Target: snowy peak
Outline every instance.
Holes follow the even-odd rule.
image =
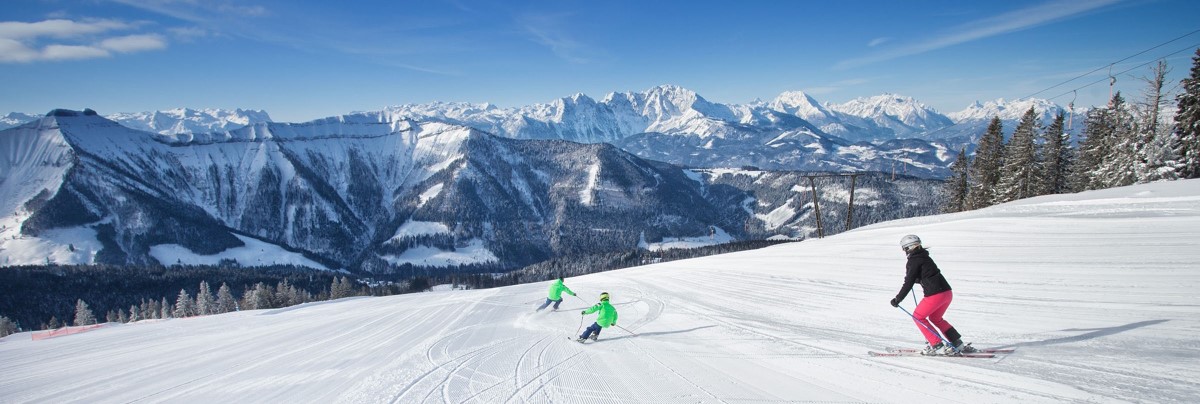
[[[1005,121],[1018,120],[1032,107],[1039,116],[1052,118],[1058,113],[1067,111],[1052,102],[1042,99],[1029,99],[1013,101],[1007,101],[1001,98],[983,103],[976,101],[963,110],[946,115],[956,122],[971,120],[989,120],[996,116]]]
[[[769,108],[794,115],[814,123],[813,121],[825,121],[834,119],[833,114],[816,100],[807,94],[801,91],[790,91],[779,94],[768,106]]]
[[[832,105],[831,109],[844,113],[865,118],[882,119],[892,119],[914,128],[925,130],[931,130],[952,124],[949,119],[931,107],[917,101],[913,98],[894,94],[885,94],[872,97],[858,98],[839,105]]]
[[[204,132],[227,131],[258,123],[271,122],[271,118],[267,112],[260,110],[252,110],[236,109],[232,110],[218,109],[204,109],[198,110],[187,108],[179,108],[162,111],[131,113],[118,113],[107,117],[130,128],[168,135],[195,132]]]
[[[41,116],[15,112],[12,112],[0,118],[0,130],[7,129],[13,127],[19,126],[25,123],[39,119]]]

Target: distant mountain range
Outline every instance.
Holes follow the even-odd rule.
[[[369,113],[388,119],[449,123],[513,139],[555,139],[586,143],[611,143],[641,157],[694,167],[726,167],[749,166],[776,170],[893,171],[934,178],[944,177],[958,148],[971,148],[993,117],[1000,116],[1009,134],[1023,113],[1033,106],[1046,126],[1063,108],[1050,102],[1036,99],[1008,102],[1002,99],[973,104],[961,111],[944,115],[912,98],[893,94],[856,99],[842,104],[822,103],[800,91],[784,92],[771,101],[739,105],[710,102],[693,91],[676,86],[664,85],[641,92],[610,93],[599,101],[579,93],[545,103],[516,108],[501,108],[488,104],[438,102],[390,107]],[[179,135],[224,132],[259,123],[272,122],[265,110],[176,109],[167,111],[113,114],[106,117],[127,127],[167,135]],[[0,120],[0,129],[39,118],[32,115],[13,113]],[[1072,132],[1079,132],[1084,110],[1076,110]]]
[[[690,169],[638,157],[610,144],[507,138],[443,120],[414,120],[390,111],[344,115],[300,124],[263,122],[224,132],[162,134],[129,128],[90,111],[56,110],[44,117],[0,132],[0,266],[41,264],[100,263],[123,265],[237,263],[241,265],[285,264],[380,273],[412,271],[422,268],[502,271],[556,257],[616,251],[683,241],[693,244],[776,237],[803,238],[817,235],[813,197],[803,172],[775,172],[746,169]],[[857,178],[854,226],[936,211],[939,181],[868,173]],[[818,195],[826,235],[843,231],[850,180],[822,178]],[[660,121],[621,115],[625,122],[665,127],[684,124],[668,103],[637,97],[627,98],[647,111],[663,111]],[[774,141],[784,145],[820,140],[811,127]],[[742,135],[744,128],[735,131],[700,139],[716,141]],[[694,119],[720,126],[727,121]]]

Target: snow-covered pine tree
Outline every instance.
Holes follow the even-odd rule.
[[[997,189],[996,202],[1001,203],[1037,196],[1037,180],[1040,169],[1034,139],[1038,130],[1038,117],[1036,111],[1031,107],[1025,112],[1014,131],[1012,137],[1006,146],[1004,154],[1004,164],[1001,170],[1001,178]]]
[[[94,314],[89,307],[88,304],[81,299],[78,298],[75,312],[74,325],[77,326],[83,326],[96,324],[97,320]]]
[[[1143,183],[1166,179],[1171,180],[1178,178],[1176,167],[1178,160],[1176,149],[1175,131],[1168,125],[1163,125],[1161,112],[1166,99],[1163,89],[1166,82],[1165,77],[1170,72],[1165,61],[1161,59],[1151,71],[1153,76],[1141,78],[1147,85],[1143,93],[1143,99],[1137,106],[1136,136],[1140,138],[1138,155],[1140,162],[1137,173],[1138,177],[1137,181]]]
[[[1177,97],[1178,110],[1175,119],[1176,125],[1175,132],[1179,143],[1176,154],[1181,158],[1178,171],[1181,178],[1191,179],[1200,177],[1200,49],[1197,49],[1189,76],[1181,81],[1182,91]]]
[[[199,288],[196,298],[196,315],[207,315],[216,313],[216,307],[214,299],[208,283],[205,281],[200,281]]]
[[[130,312],[128,320],[129,323],[140,321],[142,318],[139,309],[137,305],[131,305],[129,312]]]
[[[997,115],[989,124],[978,145],[973,163],[970,168],[970,178],[975,181],[968,194],[966,205],[966,210],[974,210],[990,206],[995,203],[996,189],[1000,179],[1000,170],[1003,165],[1004,144],[1001,119]]]
[[[160,311],[160,319],[166,319],[171,318],[172,306],[170,305],[165,297],[163,297],[159,305]]]
[[[1078,153],[1071,170],[1072,174],[1071,187],[1073,191],[1081,191],[1099,189],[1098,180],[1096,180],[1096,172],[1106,151],[1103,147],[1105,143],[1105,138],[1109,132],[1106,124],[1108,111],[1106,108],[1095,108],[1088,111],[1081,136]]]
[[[1070,134],[1063,130],[1064,126],[1065,115],[1060,111],[1052,122],[1042,134],[1041,160],[1042,164],[1039,195],[1056,194],[1069,192],[1068,173],[1071,159]]]
[[[1137,182],[1137,173],[1141,160],[1139,156],[1140,140],[1134,131],[1134,119],[1128,104],[1119,91],[1113,96],[1108,107],[1109,111],[1109,120],[1105,123],[1108,127],[1107,144],[1103,147],[1107,150],[1100,162],[1097,173],[1101,189],[1115,187],[1131,185]]]
[[[960,151],[955,161],[951,164],[950,168],[952,173],[943,186],[943,192],[945,197],[942,212],[947,213],[952,213],[965,211],[967,199],[970,190],[969,173],[970,161],[966,154],[966,149],[964,146]]]
[[[187,292],[185,289],[181,289],[174,307],[173,316],[176,318],[182,318],[194,316],[196,311],[195,302]]]
[[[13,334],[18,332],[18,328],[15,322],[4,316],[0,316],[0,338]]]
[[[217,293],[216,309],[216,313],[223,313],[232,312],[237,310],[236,300],[232,296],[230,289],[227,284],[223,282]]]

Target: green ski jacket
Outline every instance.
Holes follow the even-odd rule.
[[[583,313],[584,315],[599,312],[599,313],[595,322],[603,328],[607,328],[617,322],[618,314],[614,307],[607,301],[601,301],[601,302],[587,309]]]
[[[572,290],[565,286],[562,280],[557,280],[551,284],[548,291],[548,299],[556,301],[561,300],[563,291],[573,296],[577,295]]]

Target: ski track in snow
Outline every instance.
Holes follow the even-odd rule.
[[[778,402],[1029,403],[1096,402],[1194,402],[1199,391],[1200,301],[1194,290],[1200,283],[1200,181],[1194,180],[1031,200],[973,212],[882,223],[832,237],[738,253],[659,264],[566,279],[580,297],[566,296],[558,312],[532,312],[544,299],[547,282],[486,290],[444,291],[376,298],[355,298],[288,308],[102,327],[91,332],[36,341],[24,332],[0,340],[0,402],[136,403],[156,402],[519,403],[695,402],[706,403]],[[886,304],[901,286],[904,259],[895,242],[905,233],[920,234],[956,292],[947,319],[978,347],[1016,348],[993,359],[900,357],[875,359],[865,352],[890,347],[920,347],[922,339],[911,319]],[[596,318],[578,314],[602,292],[611,292],[621,327],[604,328],[597,343],[568,341]],[[901,304],[912,309],[911,295]]]

